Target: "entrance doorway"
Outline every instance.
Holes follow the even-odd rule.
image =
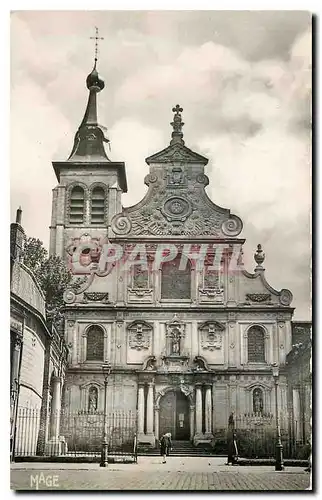
[[[189,440],[190,436],[189,406],[189,399],[180,391],[170,391],[161,398],[160,403],[160,436],[167,432],[170,432],[173,440]]]

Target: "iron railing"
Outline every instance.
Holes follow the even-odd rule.
[[[236,433],[236,439],[238,451],[238,456],[246,458],[268,458],[275,459],[276,447],[276,420],[274,415],[270,413],[246,413],[234,415],[234,421]],[[287,414],[280,414],[280,425],[281,439],[283,446],[283,454],[285,458],[300,459],[308,459],[311,449],[309,441],[302,431],[304,427],[308,428],[308,423],[304,422],[292,421]],[[214,431],[215,438],[213,450],[215,454],[223,454],[227,453],[227,428],[221,428]]]
[[[40,409],[23,408],[19,407],[17,415],[15,450],[15,456],[37,456],[37,450],[42,449],[42,454],[48,456],[60,456],[79,457],[84,456],[99,457],[101,452],[104,422],[104,413],[100,411],[95,412],[62,410],[58,412],[52,412],[46,423],[45,442],[43,446],[39,447],[41,416]],[[132,456],[135,461],[137,456],[136,447],[136,430],[137,423],[136,412],[117,410],[106,415],[106,425],[108,440],[108,453],[110,457]],[[59,427],[59,432],[54,432]]]

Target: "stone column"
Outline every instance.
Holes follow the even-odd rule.
[[[197,384],[196,389],[196,409],[195,407],[196,413],[196,434],[201,434],[202,432],[202,399],[201,386]]]
[[[157,406],[155,406],[154,411],[154,422],[155,430],[154,428],[155,439],[158,440],[159,438],[159,407]]]
[[[54,376],[52,380],[52,390],[53,388],[51,404],[50,425],[50,438],[46,445],[45,452],[47,455],[56,456],[60,455],[68,450],[67,449],[66,444],[64,438],[60,436],[60,427],[61,405],[61,385],[62,381],[60,377]]]
[[[191,405],[190,406],[190,440],[193,440],[195,428],[194,430],[194,416],[195,406]]]
[[[53,393],[51,407],[51,430],[50,434],[52,438],[59,439],[60,423],[61,399],[61,381],[60,377],[53,377]]]
[[[16,430],[16,421],[18,406],[19,390],[20,366],[21,362],[22,342],[22,338],[20,335],[14,334],[13,340],[10,341],[13,342],[13,350],[11,364],[11,371],[10,406],[10,459],[13,459],[14,453],[15,440]]]
[[[153,434],[153,391],[154,385],[153,383],[149,383],[147,399],[147,434]]]
[[[138,390],[138,433],[139,435],[144,434],[144,385],[139,385]]]
[[[207,434],[211,434],[212,432],[212,403],[211,386],[207,386],[206,388],[205,403],[205,433]]]
[[[300,410],[300,400],[299,389],[297,388],[293,388],[293,413],[294,431],[294,435],[296,439],[296,440],[300,440],[302,436],[301,435],[302,426]]]

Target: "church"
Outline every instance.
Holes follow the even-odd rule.
[[[227,427],[228,417],[232,413],[271,422],[275,414],[275,397],[272,364],[279,367],[278,404],[287,413],[290,407],[287,388],[286,356],[292,348],[292,293],[286,288],[277,291],[265,278],[265,254],[260,244],[254,251],[254,271],[246,271],[243,264],[242,220],[227,208],[219,207],[206,195],[208,158],[188,148],[184,140],[182,115],[184,110],[177,104],[168,115],[172,119],[168,142],[163,149],[145,159],[150,169],[144,180],[148,190],[142,200],[133,206],[122,206],[122,194],[127,192],[126,166],[122,160],[114,161],[107,156],[105,146],[109,142],[98,122],[99,95],[105,84],[98,74],[96,61],[87,79],[88,99],[84,117],[76,133],[69,159],[52,162],[58,184],[53,190],[52,213],[50,232],[50,254],[63,257],[74,275],[83,279],[78,291],[65,291],[65,339],[70,351],[63,392],[64,407],[71,411],[98,412],[104,409],[104,378],[101,365],[109,361],[111,368],[107,391],[108,411],[133,411],[137,416],[138,443],[154,446],[163,433],[170,431],[174,440],[189,440],[196,446],[213,442]]]

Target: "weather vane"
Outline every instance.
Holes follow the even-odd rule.
[[[98,40],[104,40],[104,38],[103,37],[99,37],[99,32],[97,27],[95,27],[95,37],[90,37],[90,39],[95,40],[95,66],[98,58]]]

